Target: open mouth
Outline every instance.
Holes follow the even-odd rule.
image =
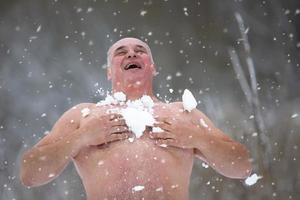
[[[137,69],[141,69],[142,68],[140,64],[138,63],[131,63],[127,64],[124,68],[126,70]]]

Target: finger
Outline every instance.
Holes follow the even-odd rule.
[[[155,139],[175,139],[174,135],[169,132],[165,131],[161,132],[153,133],[150,133],[150,138]]]
[[[125,132],[121,134],[111,134],[108,138],[108,142],[112,142],[115,141],[128,139],[131,135],[130,132]]]
[[[171,125],[172,120],[170,118],[166,117],[158,117],[154,119],[159,122],[164,122],[170,125]]]
[[[113,120],[110,122],[110,123],[112,127],[115,126],[127,126],[126,123],[126,121],[122,118],[117,118]]]
[[[112,113],[107,115],[108,116],[110,121],[117,119],[123,118],[122,115],[116,113]]]
[[[158,127],[166,131],[167,131],[171,132],[172,128],[172,124],[164,123],[156,123],[152,126],[157,127]]]
[[[155,142],[156,145],[163,147],[173,146],[177,147],[177,143],[175,139],[171,139],[172,138],[168,139],[157,139]]]
[[[113,134],[120,133],[128,131],[128,127],[126,126],[114,126],[110,128],[110,134]]]

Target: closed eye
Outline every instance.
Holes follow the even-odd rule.
[[[141,49],[139,49],[134,52],[138,53],[146,53],[146,51]]]
[[[139,45],[137,45],[135,49],[135,52],[140,53],[147,53],[147,51],[143,46]]]
[[[115,52],[116,57],[117,56],[121,56],[126,54],[127,52],[124,50],[120,51]]]

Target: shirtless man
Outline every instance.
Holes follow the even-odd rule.
[[[129,100],[136,100],[147,94],[154,101],[153,114],[156,121],[155,126],[160,127],[164,132],[154,133],[149,126],[140,138],[136,138],[132,141],[127,138],[135,137],[120,114],[115,114],[107,111],[122,105],[108,105],[98,106],[92,103],[83,103],[75,106],[63,114],[54,126],[51,132],[23,155],[20,178],[24,185],[32,187],[48,183],[59,175],[72,159],[81,178],[89,200],[116,199],[146,199],[188,200],[189,183],[194,157],[198,158],[204,161],[219,173],[227,177],[241,179],[248,177],[251,172],[251,166],[247,149],[241,144],[234,141],[217,128],[213,124],[203,113],[196,109],[189,112],[183,110],[182,101],[168,104],[161,102],[153,95],[152,84],[153,78],[156,72],[150,49],[146,43],[134,38],[124,38],[115,43],[108,51],[108,79],[112,81],[113,92],[123,92]],[[83,117],[81,111],[87,107],[90,111],[89,116]]]

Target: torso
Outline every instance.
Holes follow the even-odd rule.
[[[136,139],[132,142],[125,140],[114,142],[106,145],[89,147],[82,149],[74,161],[77,169],[82,179],[89,200],[112,199],[146,199],[188,199],[188,192],[189,180],[193,163],[193,151],[189,149],[181,149],[173,147],[161,147],[156,145],[154,140],[150,139],[146,131],[141,138]],[[165,104],[159,103],[154,106],[154,115],[165,116],[172,113],[181,115],[178,107],[171,104]],[[92,112],[105,112],[105,109],[100,109],[95,106]]]

